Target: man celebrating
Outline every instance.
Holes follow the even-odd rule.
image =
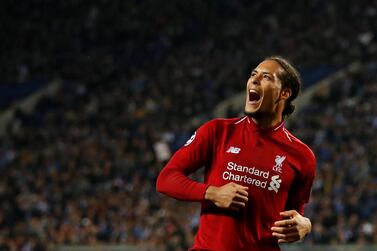
[[[158,191],[179,200],[197,201],[202,203],[200,222],[192,250],[231,251],[271,251],[280,250],[278,243],[288,243],[303,239],[311,230],[310,220],[303,216],[304,206],[308,201],[315,173],[316,160],[311,150],[303,143],[292,135],[284,126],[284,118],[295,110],[291,102],[297,97],[301,84],[298,72],[288,61],[280,57],[269,57],[262,62],[252,71],[246,87],[245,117],[233,119],[216,119],[208,122],[200,127],[181,149],[177,151],[160,173],[156,186]],[[192,180],[187,175],[205,165],[205,179],[203,183]]]

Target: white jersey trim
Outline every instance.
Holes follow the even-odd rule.
[[[234,124],[238,124],[247,118],[247,116],[244,117],[240,120],[234,123]]]
[[[293,142],[291,138],[288,133],[288,132],[284,127],[283,130],[290,142]]]
[[[283,125],[284,127],[284,123],[281,124],[281,125],[274,129],[274,131],[276,131],[282,127]]]

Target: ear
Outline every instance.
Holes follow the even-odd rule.
[[[282,100],[288,100],[290,98],[292,94],[292,90],[289,88],[284,88],[281,92],[280,96]]]

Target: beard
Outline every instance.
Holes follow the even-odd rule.
[[[258,110],[254,112],[251,112],[244,110],[244,114],[250,118],[252,118],[258,120],[272,118],[274,117],[274,113],[273,112],[269,112],[263,111]]]
[[[249,111],[244,110],[244,114],[249,117],[252,118],[256,119],[260,119],[264,117],[266,114],[266,113],[259,111],[251,112],[247,112]]]

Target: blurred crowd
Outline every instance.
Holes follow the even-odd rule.
[[[377,60],[362,69],[348,74],[344,80],[335,82],[330,88],[323,87],[312,99],[309,105],[303,109],[299,116],[293,122],[291,126],[298,136],[310,145],[316,154],[318,160],[316,177],[313,187],[311,200],[305,212],[313,220],[313,231],[307,241],[314,243],[377,243],[377,176],[377,136],[376,132],[377,126],[377,79],[376,75],[377,69]]]
[[[189,137],[195,128],[212,117],[212,112],[217,103],[243,90],[251,67],[265,56],[279,54],[286,56],[301,67],[314,67],[326,64],[346,64],[362,58],[367,59],[376,37],[377,17],[376,1],[296,1],[290,5],[274,1],[173,1],[168,3],[150,0],[110,1],[17,1],[2,1],[1,16],[7,21],[1,23],[0,33],[3,39],[0,56],[2,69],[1,81],[51,80],[60,79],[63,85],[55,96],[41,100],[32,115],[19,112],[0,143],[0,250],[20,250],[27,251],[46,250],[61,244],[77,244],[96,245],[102,243],[130,244],[155,250],[174,251],[185,250],[189,247],[198,224],[199,205],[179,202],[157,194],[155,190],[155,178],[166,161]],[[373,131],[377,124],[373,114],[373,74],[351,76],[336,89],[318,94],[306,113],[301,114],[292,126],[297,135],[313,147],[319,159],[318,174],[314,187],[312,202],[307,210],[314,223],[313,234],[307,239],[310,243],[349,243],[375,241],[376,223],[372,211],[376,209],[376,174],[372,169],[377,163],[373,145],[376,141]],[[329,104],[324,111],[322,104]]]

